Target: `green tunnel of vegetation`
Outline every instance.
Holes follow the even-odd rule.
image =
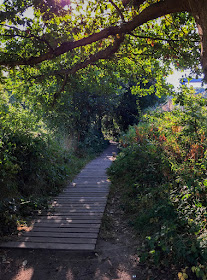
[[[1,89],[0,110],[0,165],[1,171],[0,175],[1,193],[0,211],[1,223],[0,232],[2,236],[15,232],[17,225],[23,223],[26,217],[31,213],[37,213],[39,209],[46,207],[48,199],[59,192],[67,181],[71,180],[85,163],[103,150],[108,145],[108,140],[118,136],[121,130],[126,130],[128,126],[139,122],[139,112],[146,107],[160,102],[159,98],[153,94],[149,97],[139,98],[131,93],[131,87],[135,82],[122,86],[120,90],[115,91],[113,97],[111,91],[116,87],[112,84],[107,84],[98,89],[97,85],[90,80],[94,74],[94,70],[86,81],[83,76],[75,77],[71,86],[53,106],[47,94],[42,95],[43,88],[37,85],[30,85],[30,95],[27,95],[28,88],[21,76],[7,76]],[[107,78],[103,77],[101,82]],[[138,111],[138,102],[140,103]]]
[[[148,266],[167,267],[179,279],[207,279],[207,233],[206,229],[207,209],[207,179],[206,175],[207,157],[207,130],[206,99],[183,87],[176,93],[166,81],[166,76],[171,73],[172,66],[178,70],[191,69],[191,74],[200,75],[202,71],[206,74],[206,48],[207,34],[206,21],[207,5],[205,0],[121,0],[98,1],[36,0],[0,0],[0,197],[0,238],[16,233],[18,225],[24,224],[31,216],[48,207],[49,198],[60,192],[66,183],[74,177],[86,163],[105,148],[111,139],[116,140],[120,146],[120,153],[109,172],[112,183],[112,193],[118,190],[121,195],[121,205],[129,221],[141,238],[143,245],[138,252],[142,261],[146,262]],[[171,112],[163,112],[158,109],[165,100],[167,95],[175,98],[175,109]]]

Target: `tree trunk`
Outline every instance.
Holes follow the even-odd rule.
[[[200,36],[201,46],[201,64],[203,69],[204,77],[204,78],[207,83],[207,0],[185,0],[188,2],[190,11],[191,13],[194,17],[197,24],[199,36]]]

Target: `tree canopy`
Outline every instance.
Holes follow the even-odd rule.
[[[63,82],[59,92],[63,90],[70,75],[90,65],[100,64],[100,61],[112,59],[116,61],[127,57],[136,64],[140,71],[146,71],[146,62],[151,71],[155,71],[173,62],[177,68],[193,67],[194,72],[199,71],[199,56],[201,56],[201,66],[205,75],[207,70],[207,25],[205,19],[207,12],[207,4],[205,0],[118,0],[98,1],[90,0],[86,1],[60,0],[46,0],[42,1],[36,0],[4,0],[0,8],[0,35],[1,39],[0,52],[0,61],[1,69],[24,69],[26,73],[38,80],[54,76]],[[124,61],[127,66],[131,63]],[[105,63],[101,62],[102,68]]]

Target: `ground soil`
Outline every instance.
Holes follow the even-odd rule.
[[[175,279],[172,274],[161,269],[150,268],[146,265],[141,264],[138,254],[138,250],[140,247],[140,242],[139,238],[130,226],[120,206],[120,199],[118,193],[114,192],[110,194],[96,248],[96,252],[92,253],[75,252],[48,250],[32,250],[22,249],[0,250],[0,280],[137,280],[151,280],[156,279],[160,280],[169,279]]]

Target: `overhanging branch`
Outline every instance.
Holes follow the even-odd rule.
[[[143,39],[150,39],[155,41],[159,41],[174,42],[182,42],[186,41],[189,42],[198,43],[201,41],[197,40],[193,40],[181,39],[183,40],[179,39],[172,39],[166,38],[156,37],[146,36],[140,35],[136,35],[131,32],[128,34],[136,38]]]
[[[63,43],[58,47],[43,54],[37,57],[33,57],[33,56],[26,60],[27,59],[9,60],[1,61],[0,64],[7,66],[25,65],[29,65],[33,66],[46,60],[50,60],[63,54],[69,52],[78,47],[85,46],[90,44],[107,38],[110,36],[115,36],[118,34],[123,35],[121,34],[126,34],[131,32],[139,26],[149,21],[160,17],[170,13],[181,12],[188,11],[189,9],[188,5],[187,5],[185,0],[165,0],[151,5],[142,11],[139,15],[135,16],[132,20],[126,23],[123,23],[118,26],[113,26],[106,28],[99,32],[93,34],[89,36],[76,41],[68,42],[68,41]]]
[[[117,11],[117,12],[120,16],[122,20],[123,24],[125,21],[125,20],[124,16],[118,6],[111,0],[108,1],[114,6],[114,7]]]
[[[120,37],[116,37],[113,44],[91,56],[87,59],[82,62],[80,62],[75,65],[71,68],[67,69],[56,70],[48,73],[44,75],[33,76],[32,78],[35,79],[39,79],[37,80],[43,79],[47,74],[47,76],[62,75],[67,75],[66,78],[68,78],[68,76],[73,74],[77,72],[78,70],[86,68],[89,65],[95,64],[98,61],[102,59],[109,59],[113,54],[117,52],[121,44],[124,40],[124,36],[123,35]]]

